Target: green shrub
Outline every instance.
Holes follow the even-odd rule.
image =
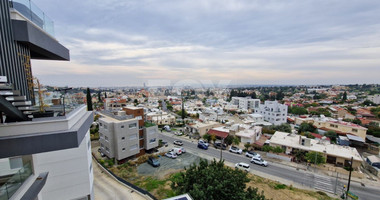
[[[284,184],[276,184],[274,188],[274,189],[278,190],[279,189],[286,189],[287,186]]]
[[[270,145],[266,145],[262,147],[262,150],[266,152],[269,152],[273,150],[273,147],[269,146]]]

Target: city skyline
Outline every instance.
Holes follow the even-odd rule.
[[[380,59],[377,55],[380,49],[380,25],[377,20],[380,14],[380,4],[370,1],[353,1],[348,3],[340,1],[319,1],[301,2],[297,1],[277,2],[256,1],[252,2],[238,1],[210,1],[194,2],[190,1],[172,2],[130,1],[126,2],[116,1],[57,1],[35,0],[34,2],[55,21],[56,37],[64,45],[70,49],[71,62],[32,61],[33,75],[39,78],[43,84],[61,86],[88,86],[92,87],[107,86],[138,86],[146,82],[160,80],[170,81],[174,86],[180,80],[186,79],[195,82],[205,80],[215,82],[228,81],[233,85],[243,84],[262,85],[290,85],[349,84],[378,83]]]

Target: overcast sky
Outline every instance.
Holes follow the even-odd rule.
[[[60,43],[70,49],[71,62],[32,60],[33,74],[44,84],[60,86],[132,86],[162,82],[176,84],[178,80],[186,80],[190,82],[208,81],[217,84],[221,81],[237,84],[323,84],[380,83],[380,2],[376,0],[338,0],[315,0],[279,1],[264,0],[260,1],[248,0],[241,1],[217,0],[135,0],[33,0],[55,22],[55,36]]]

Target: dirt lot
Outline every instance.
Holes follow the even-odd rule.
[[[200,159],[201,158],[193,154],[187,153],[185,153],[174,159],[166,157],[159,157],[160,167],[155,168],[148,164],[149,163],[144,163],[138,166],[137,171],[139,175],[148,176],[154,176],[161,179],[165,177],[166,175],[171,174],[180,170],[181,170],[185,169],[183,168],[189,166],[194,163],[199,163]]]

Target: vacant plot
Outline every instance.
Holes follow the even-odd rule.
[[[160,163],[160,167],[155,168],[148,164],[149,163],[144,163],[138,166],[137,169],[138,174],[144,176],[154,176],[158,178],[163,178],[168,175],[183,169],[188,166],[189,166],[194,163],[199,163],[200,159],[200,157],[190,153],[185,153],[174,159],[166,157],[161,157],[158,159]]]

